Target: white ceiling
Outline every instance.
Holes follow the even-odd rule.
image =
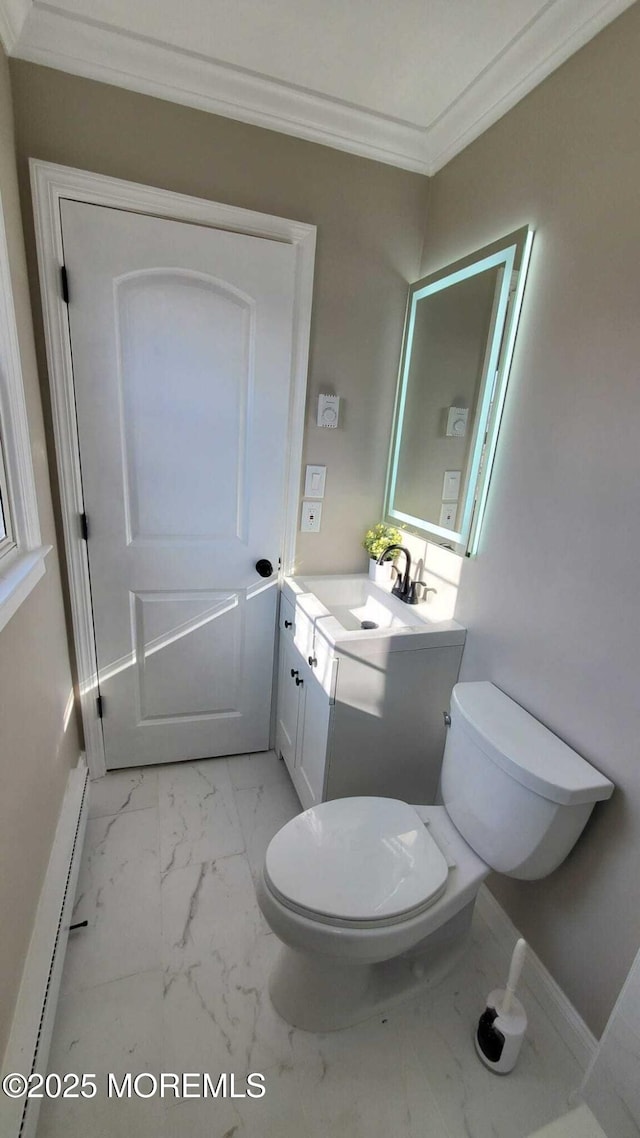
[[[56,4],[30,0],[0,0],[0,33],[11,55],[201,108],[427,174],[437,170],[633,1],[629,0],[177,0],[57,0]]]

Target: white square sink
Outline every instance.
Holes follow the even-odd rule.
[[[374,583],[364,574],[297,577],[285,579],[284,588],[290,601],[299,607],[331,644],[365,642],[398,638],[397,648],[408,647],[407,638],[415,641],[416,635],[428,636],[433,645],[464,643],[465,630],[454,621],[435,621],[430,618],[429,603],[409,605]],[[419,647],[413,642],[412,647]]]
[[[299,582],[305,593],[311,593],[341,625],[346,631],[374,631],[378,629],[400,628],[406,629],[416,622],[408,620],[403,610],[410,607],[364,577],[358,576],[330,577],[299,578]]]

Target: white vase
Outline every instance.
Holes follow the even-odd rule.
[[[392,562],[389,560],[380,564],[372,557],[369,561],[369,578],[375,583],[379,585],[387,585],[391,583],[392,579]]]

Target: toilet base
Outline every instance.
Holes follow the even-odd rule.
[[[270,979],[269,990],[273,1007],[283,1019],[296,1028],[315,1033],[341,1030],[419,995],[440,983],[462,957],[467,945],[475,898],[453,918],[408,952],[398,957],[376,964],[364,963],[299,951],[282,944]]]

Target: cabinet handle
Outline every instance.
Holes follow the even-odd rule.
[[[304,684],[304,680],[297,676],[295,680],[296,686],[300,686]]]
[[[309,656],[308,658],[308,662],[310,666],[315,667],[317,664],[317,658],[314,656]]]
[[[293,623],[293,622],[285,620],[284,625],[285,629],[288,629],[292,627]]]
[[[299,676],[299,671],[292,668],[290,673],[292,678]]]

